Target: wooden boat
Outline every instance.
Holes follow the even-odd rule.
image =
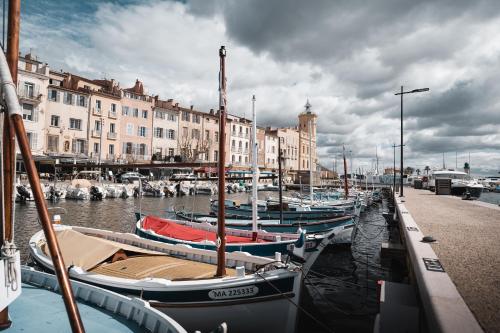
[[[309,206],[305,206],[297,204],[293,204],[283,203],[283,220],[314,220],[331,219],[337,217],[344,216],[346,213],[342,210],[333,210],[329,209],[321,210],[312,210]],[[241,204],[231,200],[225,200],[225,207],[226,215],[232,215],[251,217],[252,213],[251,204]],[[279,204],[274,204],[270,203],[258,209],[258,217],[264,219],[279,219],[281,213]],[[218,201],[214,200],[211,204],[212,211],[217,212],[218,210]]]
[[[92,332],[123,333],[130,332],[188,333],[183,327],[167,315],[151,307],[149,303],[136,297],[131,298],[108,290],[77,281],[71,281],[77,303],[81,311],[84,324],[87,331]],[[20,332],[70,332],[71,330],[61,298],[57,280],[54,275],[38,271],[31,267],[21,266],[21,283],[22,293],[17,300],[9,305],[10,316],[14,324],[9,331]]]
[[[212,329],[222,322],[226,322],[230,331],[241,332],[271,331],[276,332],[294,332],[298,308],[293,304],[299,304],[302,273],[300,267],[290,262],[286,264],[274,259],[255,256],[241,252],[226,253],[227,277],[214,278],[218,253],[183,245],[172,245],[141,238],[136,235],[88,228],[54,225],[54,227],[64,260],[69,265],[68,270],[70,278],[128,295],[138,295],[143,299],[149,301],[152,306],[172,317],[188,331],[200,330],[205,331]],[[47,252],[47,245],[45,237],[41,231],[33,236],[29,243],[32,258],[45,269],[53,270],[52,261]]]
[[[335,242],[335,236],[337,232],[341,233],[343,228],[334,229],[323,235],[306,235],[305,230],[295,234],[279,233],[270,233],[263,231],[256,232],[238,229],[226,228],[226,252],[240,251],[247,252],[253,255],[272,257],[278,252],[285,256],[292,254],[295,248],[300,246],[304,246],[305,250],[304,254],[300,256],[303,261],[307,262],[308,267],[312,266],[313,262],[308,262],[311,254],[321,250],[331,242]],[[136,224],[136,234],[143,238],[154,240],[171,244],[183,244],[198,248],[212,250],[216,250],[217,227],[206,222],[202,223],[178,220],[165,219],[153,216],[143,216]],[[303,265],[302,269],[304,272],[305,268]]]
[[[306,230],[308,234],[323,233],[327,232],[336,228],[342,228],[346,230],[354,227],[356,220],[356,216],[349,215],[336,218],[323,220],[284,220],[281,224],[279,219],[268,220],[264,219],[259,219],[257,222],[257,228],[263,231],[275,233],[297,233],[299,229]],[[211,214],[180,212],[176,212],[175,215],[180,219],[197,222],[206,222],[215,225],[217,222],[217,217]],[[227,227],[235,229],[248,230],[252,230],[253,226],[252,220],[238,216],[230,215],[234,218],[227,218],[225,223]],[[139,214],[136,212],[136,219],[139,219]]]

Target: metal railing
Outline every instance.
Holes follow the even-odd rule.
[[[92,137],[101,137],[101,130],[92,130],[92,134],[91,132]]]
[[[113,132],[108,132],[107,134],[107,138],[109,139],[113,139],[113,140],[117,138],[117,133]]]
[[[108,112],[108,117],[111,118],[115,118],[116,120],[117,116],[117,112],[116,111],[114,112],[110,110]]]

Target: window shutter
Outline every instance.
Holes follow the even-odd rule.
[[[56,102],[60,102],[60,92],[58,91],[56,91]]]
[[[72,142],[72,152],[75,153],[76,151],[76,139],[73,139]]]
[[[34,150],[32,149],[37,149],[37,133],[32,133],[31,138],[32,136],[32,145],[31,149]]]
[[[38,122],[39,114],[39,113],[38,109],[34,109],[33,112],[33,120],[34,122]]]

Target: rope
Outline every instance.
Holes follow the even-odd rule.
[[[14,292],[18,289],[19,285],[17,278],[18,273],[16,267],[16,256],[17,248],[13,242],[8,241],[4,241],[4,244],[1,250],[1,252],[3,259],[6,259],[7,268],[6,269],[6,287],[10,287]]]
[[[258,272],[254,273],[259,276],[261,278],[267,283],[276,291],[298,309],[308,316],[308,317],[314,321],[324,329],[329,332],[333,333],[335,332],[331,329],[325,324],[319,320],[306,310],[298,304],[295,302],[289,297],[285,295],[273,284]]]

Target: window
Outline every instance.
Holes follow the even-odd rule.
[[[155,111],[155,118],[161,119],[165,119],[165,113],[160,111]]]
[[[175,138],[175,131],[171,129],[169,129],[168,132],[168,139],[174,140]]]
[[[163,128],[158,127],[156,128],[155,129],[155,137],[158,138],[163,138]]]
[[[94,147],[93,152],[95,153],[99,153],[99,143],[94,143]]]
[[[218,160],[218,151],[216,150],[214,150],[214,161],[217,162]]]
[[[29,82],[24,82],[24,92],[23,92],[25,97],[33,98],[34,96],[34,84]]]
[[[232,146],[234,149],[235,145],[235,140],[232,140]]]
[[[87,105],[87,100],[86,96],[81,95],[79,96],[78,97],[78,105],[82,107],[86,107]]]
[[[240,134],[243,133],[242,128],[242,126],[239,126],[239,132]]]
[[[147,147],[147,145],[145,144],[140,144],[139,147],[139,155],[143,155],[142,156],[146,155]]]
[[[69,105],[73,104],[73,94],[68,92],[65,92],[64,97],[64,104],[68,104]]]
[[[111,155],[114,155],[114,144],[110,144],[108,149],[108,153]]]
[[[187,127],[183,127],[182,130],[182,136],[183,138],[187,138],[188,136],[188,129]]]
[[[235,161],[235,155],[232,155],[232,163],[236,162]]]
[[[37,148],[37,133],[30,132],[26,132],[29,143],[29,145],[32,150]]]
[[[126,154],[133,154],[134,149],[133,148],[133,144],[130,142],[126,142],[128,143],[124,143],[123,148],[123,153]]]
[[[127,123],[126,131],[127,135],[133,135],[134,127],[134,125],[130,123]]]
[[[170,156],[174,156],[175,152],[174,154],[174,148],[169,148],[168,151],[168,155]]]
[[[142,110],[142,118],[147,119],[148,117],[148,111],[146,110]]]
[[[35,114],[34,107],[32,104],[23,103],[22,105],[23,113],[23,119],[31,121],[35,121],[34,116]]]
[[[115,133],[116,127],[115,123],[110,123],[109,130],[110,133]]]
[[[90,86],[88,85],[84,85],[84,89],[89,90],[90,90]]]
[[[200,131],[197,129],[193,129],[192,132],[192,139],[199,139],[200,137]]]
[[[146,127],[142,126],[139,126],[138,129],[138,136],[142,137],[146,137],[147,135],[147,131]]]
[[[210,131],[209,130],[205,130],[205,140],[208,140],[206,141],[210,140]]]
[[[182,114],[182,120],[185,121],[190,121],[190,116],[189,112],[185,111],[183,111]]]
[[[100,100],[96,100],[95,105],[95,107],[96,111],[100,113],[101,111],[101,102]]]
[[[111,113],[116,113],[116,105],[115,103],[111,103],[110,109]]]
[[[130,110],[128,106],[122,106],[122,115],[127,116],[131,115],[130,114]]]
[[[58,152],[59,142],[59,136],[57,135],[47,135],[47,148],[48,152]]]
[[[200,115],[196,114],[193,114],[193,123],[198,123],[199,125],[200,121],[200,117],[201,119]]]
[[[240,155],[238,158],[238,161],[241,165],[242,160],[242,156]]]
[[[249,157],[245,156],[245,163],[248,163],[248,158]]]
[[[59,100],[58,95],[58,91],[53,89],[50,89],[49,92],[49,100],[52,101],[57,102]]]
[[[70,129],[74,129],[81,130],[81,119],[70,118]]]
[[[174,121],[175,123],[176,119],[176,118],[175,114],[170,114],[170,112],[167,116],[167,119],[170,121]]]
[[[219,142],[219,132],[216,131],[214,135],[215,142]]]
[[[72,152],[76,154],[85,154],[86,150],[86,141],[82,139],[73,139],[72,146]]]
[[[136,108],[133,109],[133,113],[132,116],[137,118],[139,114],[138,109]]]
[[[236,125],[233,125],[233,132],[236,132]]]

